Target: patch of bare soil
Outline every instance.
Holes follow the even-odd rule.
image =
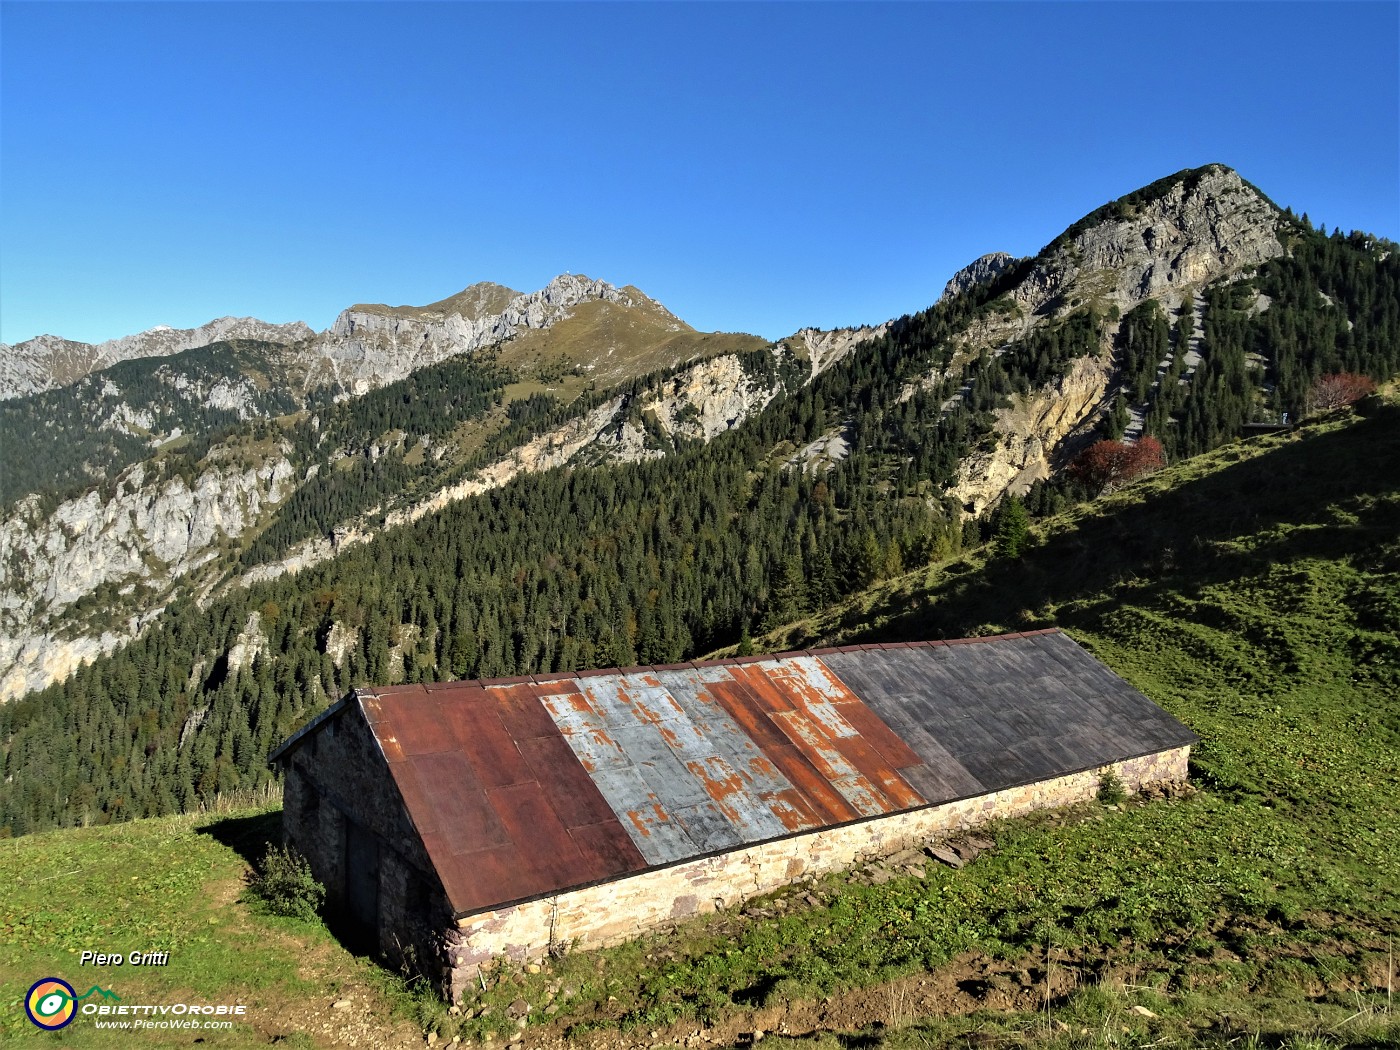
[[[272,1045],[288,1042],[300,1031],[318,1047],[419,1048],[425,1045],[423,1033],[412,1023],[392,1018],[381,994],[355,973],[354,959],[340,945],[322,940],[310,941],[285,930],[258,927],[255,931],[239,901],[244,889],[243,880],[234,879],[208,883],[205,889],[233,929],[255,935],[298,960],[298,976],[312,986],[312,991],[270,988],[259,990],[257,1010],[250,1010],[249,1024]]]
[[[305,1033],[317,1047],[414,1048],[425,1047],[424,1034],[412,1023],[390,1017],[376,992],[368,986],[339,978],[339,991],[310,998],[301,998],[260,1011],[257,1028],[274,1044],[288,1040],[294,1031]]]

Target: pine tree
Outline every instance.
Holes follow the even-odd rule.
[[[1014,495],[1008,494],[1002,501],[998,509],[998,519],[994,539],[994,553],[997,558],[1013,560],[1020,557],[1029,537],[1029,516],[1022,501]]]

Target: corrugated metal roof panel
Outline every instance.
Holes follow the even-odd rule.
[[[864,646],[715,662],[360,691],[359,704],[458,915],[786,835],[983,793],[1192,742],[1196,737],[1057,631],[994,639]]]
[[[961,767],[983,791],[992,791],[1194,742],[1197,737],[1062,634],[1057,632],[997,639],[995,643],[949,645],[894,652],[837,653],[822,659],[845,681],[925,760],[928,770]],[[926,774],[916,772],[908,778],[927,787]]]
[[[647,862],[618,825],[616,817],[533,691],[541,687],[517,683],[491,688],[455,683],[442,689],[401,688],[361,699],[377,719],[370,725],[385,754],[394,781],[454,908],[460,913],[643,869]]]
[[[923,799],[876,746],[864,743],[844,712],[865,709],[858,699],[814,659],[803,656],[782,662],[770,659],[736,667],[645,669],[577,680],[581,703],[560,683],[549,683],[554,695],[543,696],[543,705],[649,863],[664,864],[733,845],[763,841],[792,832],[922,804]],[[862,721],[878,724],[879,720],[866,710]]]

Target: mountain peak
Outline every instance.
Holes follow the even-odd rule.
[[[1165,177],[1099,207],[1066,229],[1039,253],[1013,295],[1035,313],[1054,312],[1076,298],[1126,310],[1147,299],[1156,297],[1171,307],[1205,283],[1255,266],[1284,252],[1277,233],[1279,208],[1225,164],[1209,164]]]
[[[1087,214],[1064,231],[1042,250],[1041,257],[1065,245],[1087,231],[1104,224],[1125,223],[1152,211],[1162,215],[1189,207],[1191,202],[1211,201],[1226,202],[1232,209],[1239,203],[1258,204],[1261,215],[1267,211],[1271,223],[1279,211],[1272,202],[1231,168],[1223,164],[1213,163],[1194,168],[1185,169],[1164,177],[1108,202]],[[1229,198],[1243,196],[1246,201],[1229,204]]]

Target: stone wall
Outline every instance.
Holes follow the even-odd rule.
[[[598,947],[619,943],[668,922],[730,906],[805,877],[816,876],[996,819],[1086,802],[1096,795],[1102,773],[1112,769],[1130,793],[1154,784],[1185,781],[1190,748],[1184,747],[1020,787],[783,839],[461,919],[449,934],[451,995],[455,998],[483,964],[502,956],[519,962],[546,954],[552,945]]]
[[[442,933],[452,925],[451,910],[425,850],[356,701],[352,698],[343,712],[333,716],[293,747],[283,758],[285,773],[283,827],[286,838],[306,857],[316,878],[327,888],[327,916],[333,925],[348,918],[346,856],[347,822],[352,822],[375,841],[378,851],[378,928],[368,932],[376,952],[396,966],[404,964],[428,974],[441,974],[449,963]]]

